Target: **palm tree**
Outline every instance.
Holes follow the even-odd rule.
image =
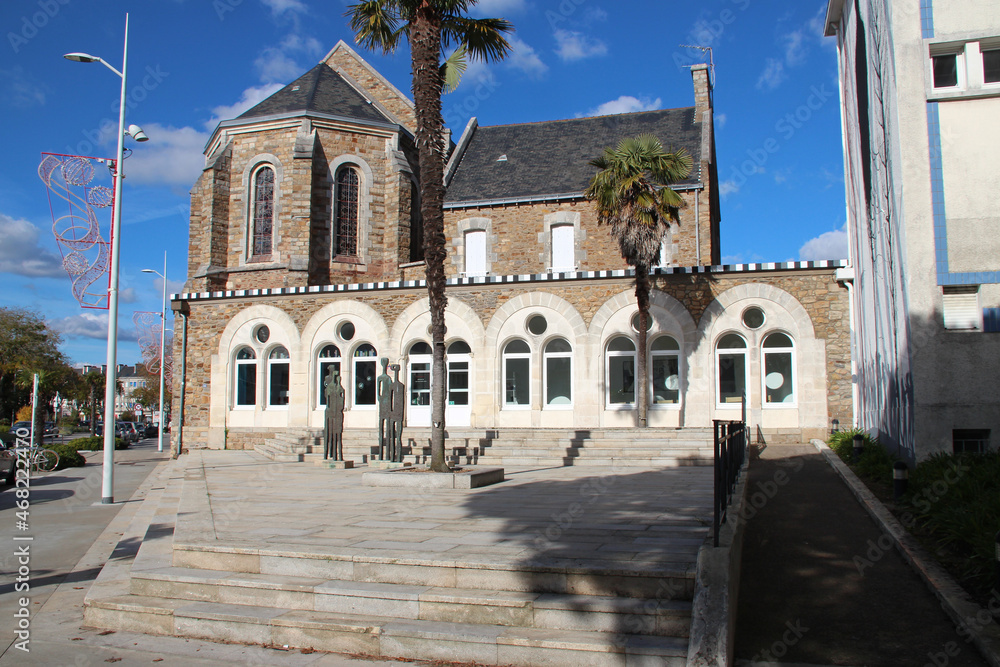
[[[441,104],[444,75],[442,63],[444,51],[452,46],[463,47],[470,58],[488,61],[503,59],[511,49],[503,34],[512,31],[513,26],[504,19],[468,17],[466,13],[479,0],[368,0],[349,6],[347,12],[358,43],[367,49],[394,52],[403,37],[411,46],[412,86],[417,124],[415,137],[419,158],[421,213],[423,222],[425,267],[430,306],[433,359],[431,469],[438,472],[449,472],[444,456],[446,378],[445,367],[445,311],[447,304],[444,262],[447,253],[443,225],[444,171],[446,152]]]
[[[636,372],[639,426],[646,426],[648,405],[647,360],[647,332],[649,321],[650,268],[655,265],[664,235],[671,221],[679,222],[679,208],[685,205],[681,196],[670,187],[690,174],[692,163],[691,157],[685,150],[665,151],[660,141],[653,135],[645,134],[636,137],[623,139],[615,149],[606,148],[604,154],[588,163],[600,170],[592,179],[585,193],[588,199],[595,201],[599,224],[608,224],[626,262],[635,267],[636,281],[635,293],[639,312],[637,372]]]

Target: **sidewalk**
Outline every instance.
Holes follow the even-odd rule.
[[[981,667],[987,664],[972,645],[958,632],[934,595],[894,548],[821,454],[811,445],[768,446],[749,468],[747,517],[737,623],[736,656],[750,664],[784,663],[878,667],[924,666]]]

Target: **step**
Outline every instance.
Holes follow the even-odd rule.
[[[251,604],[278,608],[308,610],[420,620],[602,632],[613,632],[627,626],[630,634],[687,637],[690,629],[691,602],[682,600],[654,600],[588,595],[567,595],[357,582],[306,577],[267,575],[173,567],[133,571],[130,589],[131,595],[244,605]]]
[[[661,591],[669,590],[671,599],[691,600],[694,588],[695,543],[704,538],[702,534],[691,545],[685,544],[675,552],[664,550],[652,558],[615,559],[612,553],[593,558],[541,558],[516,562],[499,555],[466,555],[459,560],[433,555],[416,555],[412,552],[382,548],[377,551],[360,547],[318,548],[310,550],[300,545],[297,551],[213,543],[174,543],[172,563],[174,567],[283,576],[297,576],[360,582],[443,587],[496,591],[632,597],[640,599],[664,597]]]
[[[283,646],[393,658],[474,662],[486,665],[570,665],[574,667],[651,665],[684,666],[688,649],[688,638],[629,635],[624,630],[605,632],[543,629],[414,619],[393,619],[377,616],[181,600],[147,596],[126,595],[88,601],[84,619],[85,625],[151,634],[187,636],[217,641]]]

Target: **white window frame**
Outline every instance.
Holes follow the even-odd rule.
[[[418,344],[422,343],[431,347],[426,341],[418,341],[411,345],[407,357],[407,365],[406,380],[408,385],[407,390],[406,404],[408,409],[411,407],[418,408],[431,409],[431,395],[433,387],[433,357],[432,350],[428,353],[415,353],[411,350]],[[417,405],[412,402],[414,392],[417,391],[413,379],[414,370],[413,365],[416,363],[428,365],[426,371],[416,371],[421,373],[426,372],[428,379],[428,387],[426,391],[428,398],[428,403],[425,405]],[[422,394],[425,390],[420,390]]]
[[[674,335],[664,334],[655,337],[650,344],[650,349],[648,355],[648,399],[652,409],[679,409],[684,397],[682,392],[683,382],[683,360],[680,348],[680,343]],[[678,398],[676,403],[655,403],[655,389],[653,385],[653,366],[655,358],[676,358],[678,381]],[[664,338],[669,338],[677,344],[678,350],[653,350],[653,344]]]
[[[576,228],[572,222],[560,222],[551,224],[549,232],[551,252],[549,272],[555,273],[576,271],[577,267],[575,258]],[[556,261],[565,259],[567,261],[559,262]]]
[[[290,364],[290,354],[287,348],[283,345],[276,345],[267,352],[265,391],[266,399],[263,406],[265,410],[287,410],[290,403],[291,381]],[[285,391],[288,395],[285,403],[276,404],[272,402],[272,381],[273,367],[277,365],[283,365],[287,366],[288,385]],[[285,357],[273,357],[280,350],[284,350]]]
[[[638,393],[635,384],[637,380],[637,350],[635,342],[628,336],[620,334],[611,337],[604,346],[605,396],[605,407],[609,410],[633,410],[637,409]],[[611,403],[611,358],[630,357],[632,361],[633,373],[633,401],[626,403]],[[632,345],[632,351],[614,351],[610,349],[612,343],[619,337],[629,341]]]
[[[937,93],[959,91],[968,88],[968,80],[966,62],[966,55],[964,45],[953,45],[947,46],[943,45],[936,48],[932,45],[928,61],[931,90]],[[956,78],[957,82],[955,86],[936,86],[934,79],[934,59],[947,56],[954,56],[956,61]]]
[[[561,336],[550,339],[542,348],[543,390],[543,410],[572,410],[574,406],[574,366],[573,359],[574,351],[571,343],[565,338]],[[569,359],[569,374],[568,383],[570,395],[568,404],[552,404],[548,402],[549,386],[549,362],[553,359]],[[559,340],[563,341],[571,347],[568,351],[554,352],[548,352],[548,346]]]
[[[232,401],[232,410],[252,410],[256,409],[259,398],[260,388],[257,351],[247,345],[242,345],[235,351],[234,358],[234,365]],[[244,403],[238,403],[239,389],[238,391],[240,368],[244,366],[252,366],[254,381],[253,403],[248,404]],[[254,355],[252,359],[239,359],[238,356],[244,349],[248,350]]]
[[[446,388],[446,407],[471,408],[472,402],[472,355],[470,346],[470,352],[466,352],[446,353],[446,361],[445,368],[448,380]],[[464,371],[468,380],[467,387],[464,389],[453,390],[460,393],[463,392],[467,395],[465,404],[451,404],[451,398],[452,390],[451,385],[452,363],[466,363],[467,367]],[[449,350],[459,342],[468,345],[465,341],[455,340],[447,346]],[[458,369],[454,372],[463,372],[462,369]]]
[[[482,277],[488,275],[488,234],[486,229],[468,229],[463,235],[464,249],[464,267],[463,276],[468,277]],[[473,250],[480,251],[474,255]],[[478,260],[480,264],[474,264]],[[471,243],[472,239],[476,243]]]
[[[721,395],[721,381],[720,364],[722,355],[730,356],[743,355],[743,369],[744,377],[743,382],[744,392],[749,390],[749,349],[746,338],[740,334],[731,331],[723,334],[716,340],[714,353],[715,399],[717,409],[741,409],[741,402],[723,402]],[[738,336],[744,343],[744,348],[720,348],[719,343],[730,334]],[[746,396],[748,404],[750,398]]]
[[[797,359],[795,341],[793,337],[784,331],[776,330],[769,332],[761,338],[760,351],[761,400],[763,409],[786,409],[798,407],[797,366]],[[791,401],[771,402],[767,401],[768,389],[766,382],[767,374],[767,356],[780,354],[789,354],[791,381]],[[778,347],[766,348],[764,345],[771,336],[780,334],[787,337],[791,343],[791,347]]]
[[[533,396],[531,359],[532,355],[530,343],[526,340],[522,338],[515,338],[506,342],[503,347],[501,352],[502,360],[501,390],[502,394],[501,399],[501,404],[502,410],[530,410],[533,402]],[[508,403],[507,393],[508,361],[513,360],[523,360],[527,360],[528,366],[527,370],[528,382],[528,400],[526,404],[512,403]],[[529,347],[527,352],[520,352],[508,353],[507,348],[516,341],[520,341]]]
[[[316,409],[323,410],[327,407],[323,402],[324,394],[324,389],[323,384],[325,377],[324,366],[332,364],[336,364],[341,375],[341,383],[343,386],[343,358],[340,352],[340,347],[333,343],[323,343],[318,349],[315,355],[316,363],[315,367],[316,371],[316,390],[317,394],[315,403]],[[339,356],[333,357],[322,357],[320,356],[327,347],[332,347],[337,350]]]
[[[349,391],[345,391],[345,395],[349,395],[352,409],[361,410],[370,410],[375,411],[378,407],[377,387],[378,367],[378,354],[377,349],[372,343],[365,341],[360,341],[356,347],[351,351],[351,383],[347,386],[352,389]],[[357,380],[360,376],[358,369],[358,364],[367,362],[371,362],[375,364],[375,396],[372,404],[361,404],[357,403]],[[365,346],[371,347],[375,353],[374,355],[361,357],[355,355]]]

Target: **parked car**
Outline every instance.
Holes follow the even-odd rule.
[[[132,443],[136,441],[137,434],[131,422],[126,422],[116,422],[116,437],[120,437],[127,443]]]
[[[15,482],[16,466],[15,439],[11,433],[0,435],[0,475],[8,486]]]
[[[29,433],[32,429],[31,422],[29,421],[18,421],[13,424],[11,428],[11,433],[16,433],[20,429],[26,429]]]
[[[44,424],[44,432],[46,436],[59,436],[59,429],[57,423],[53,421],[46,421]]]
[[[145,426],[144,433],[144,437],[147,438],[158,437],[159,434],[157,426],[151,423]]]

